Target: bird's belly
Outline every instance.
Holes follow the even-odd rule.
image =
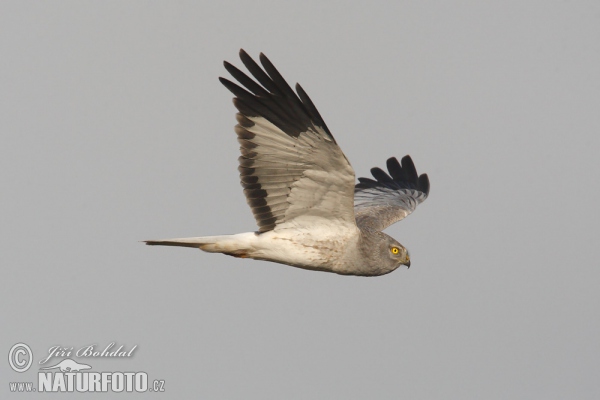
[[[266,232],[258,236],[251,257],[256,259],[272,261],[306,269],[336,272],[343,260],[343,255],[348,244],[352,242],[350,235],[329,234],[313,230],[305,232],[294,231],[292,235],[283,230]]]

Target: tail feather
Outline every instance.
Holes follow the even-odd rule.
[[[167,240],[151,240],[143,241],[148,245],[153,246],[157,245],[162,246],[176,246],[183,247],[200,248],[201,243],[189,242],[181,242],[177,240],[179,239],[169,239]]]
[[[239,257],[248,257],[248,251],[251,247],[252,240],[256,234],[253,233],[247,233],[243,234],[199,237],[178,238],[159,240],[151,240],[143,241],[148,245],[173,246],[197,248],[207,252],[222,253]]]

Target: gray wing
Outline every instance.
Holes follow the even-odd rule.
[[[347,228],[356,229],[353,206],[354,194],[354,171],[309,97],[300,86],[296,85],[297,95],[262,52],[260,58],[263,69],[245,52],[241,49],[240,58],[255,80],[227,62],[223,63],[226,69],[244,88],[224,78],[219,79],[235,96],[234,105],[238,109],[236,131],[241,148],[239,163],[240,176],[245,195],[261,232],[290,227],[311,227],[321,224],[330,225],[332,221]]]
[[[365,178],[359,178],[359,182],[355,188],[355,198],[354,205],[357,224],[359,228],[381,231],[392,224],[404,218],[416,209],[417,205],[423,202],[428,197],[430,185],[426,174],[418,175],[413,162],[409,155],[401,159],[401,165],[396,158],[387,159],[387,166],[390,176],[379,168],[372,168],[371,173],[376,180]]]

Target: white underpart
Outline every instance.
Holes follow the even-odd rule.
[[[207,252],[223,253],[243,258],[250,258],[278,262],[306,269],[320,270],[343,273],[347,264],[344,258],[347,246],[355,246],[358,239],[359,231],[355,226],[353,230],[332,226],[317,226],[307,229],[303,227],[278,229],[260,234],[250,232],[231,235],[169,239],[164,242],[187,244],[197,244],[198,248]]]

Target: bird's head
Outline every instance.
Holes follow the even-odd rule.
[[[395,269],[402,265],[404,265],[410,268],[410,258],[408,250],[401,244],[393,238],[385,234],[385,239],[382,245],[381,252],[386,254],[389,264],[393,265],[394,270]]]

